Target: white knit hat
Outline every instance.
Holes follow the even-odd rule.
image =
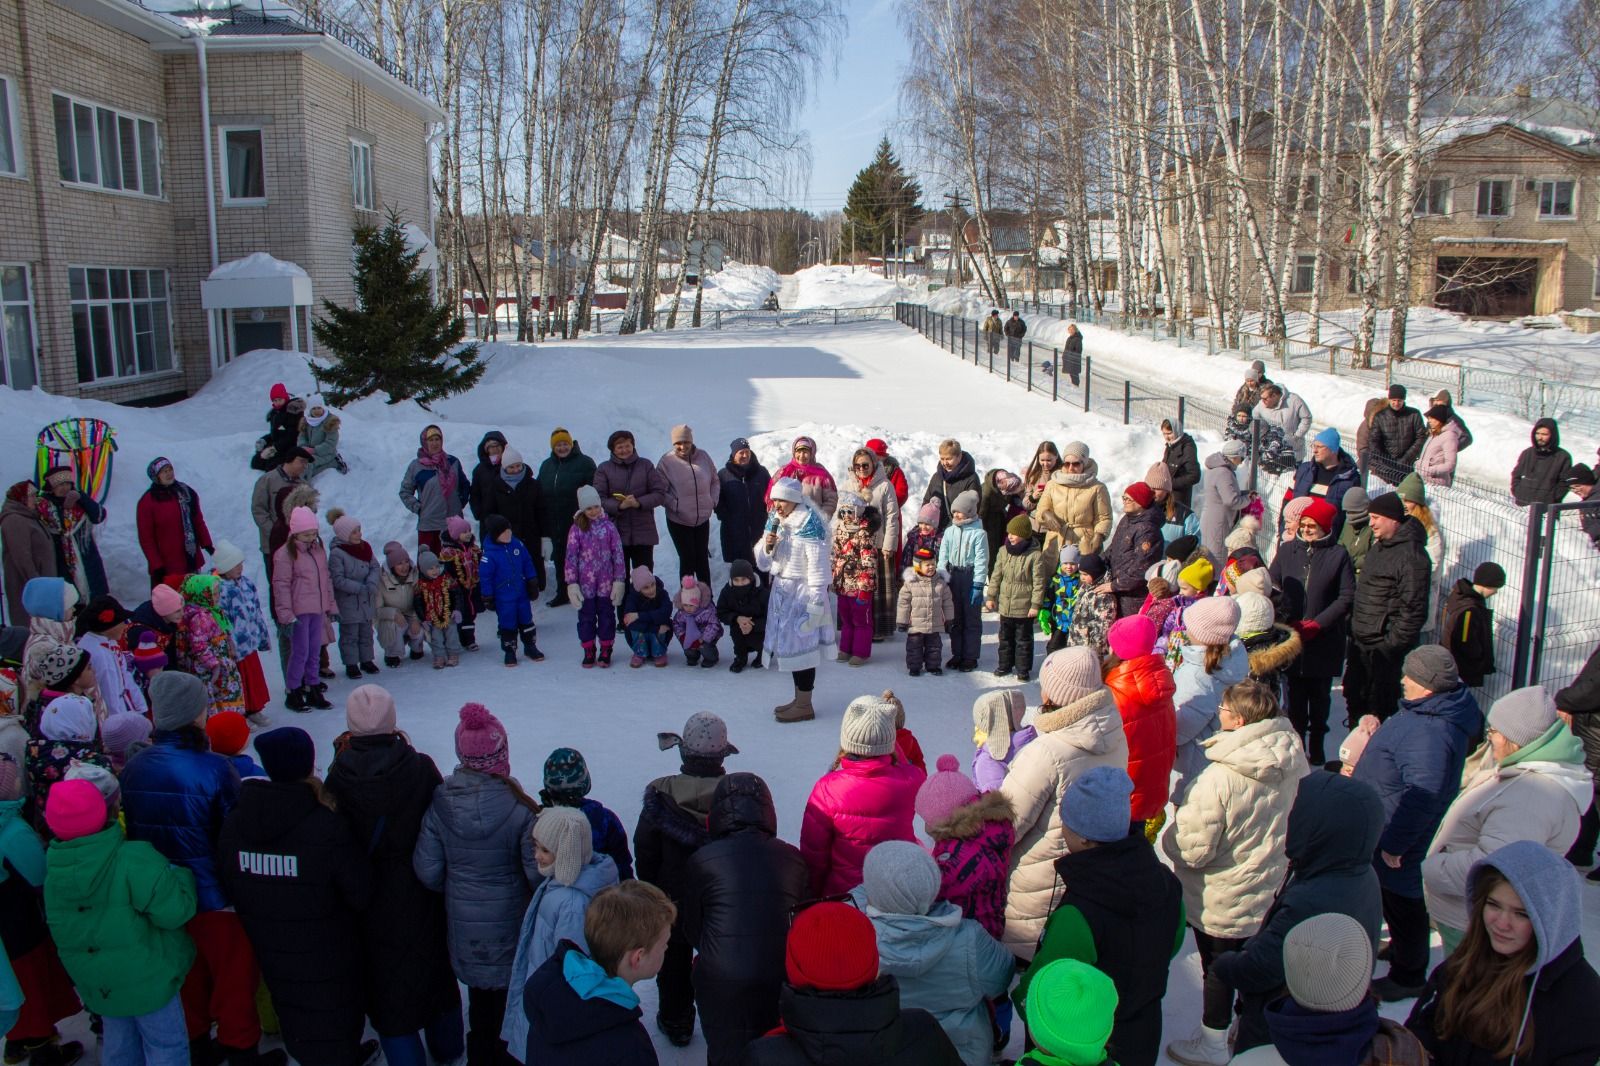
[[[1360,922],[1345,913],[1327,912],[1304,920],[1287,933],[1282,947],[1285,982],[1294,1001],[1309,1010],[1325,1013],[1337,1013],[1352,1010],[1361,1004],[1368,996],[1373,964],[1373,953],[1370,938]]]
[[[591,485],[579,486],[576,494],[577,510],[581,512],[590,507],[601,506],[601,501],[598,491]]]
[[[1239,637],[1267,632],[1275,622],[1275,613],[1271,601],[1259,592],[1251,591],[1236,596],[1235,600],[1239,609],[1239,620],[1234,630]]]
[[[1240,607],[1235,597],[1223,596],[1211,596],[1200,599],[1182,611],[1181,622],[1189,642],[1198,645],[1225,645],[1232,639],[1240,618]]]
[[[219,574],[225,574],[245,561],[244,552],[228,540],[222,539],[215,542],[209,566]]]
[[[525,461],[521,453],[512,446],[506,445],[503,449],[501,454],[500,465],[502,468],[515,465],[526,465]]]
[[[873,909],[890,914],[926,915],[937,899],[941,884],[940,870],[932,855],[919,845],[906,841],[885,841],[873,847],[864,861],[862,872],[867,902]]]
[[[1054,707],[1065,707],[1101,689],[1103,685],[1099,659],[1089,647],[1071,647],[1051,653],[1041,665],[1039,679],[1042,698]]]
[[[781,477],[771,483],[769,498],[773,501],[784,501],[798,504],[802,502],[804,498],[801,484],[798,480],[788,477]]]
[[[552,806],[544,809],[535,824],[533,834],[535,841],[555,855],[555,862],[548,867],[540,865],[540,873],[563,885],[570,886],[575,883],[582,869],[592,858],[592,831],[586,815],[577,808]]]
[[[846,707],[840,728],[840,749],[847,753],[867,757],[888,755],[894,751],[896,738],[895,721],[895,706],[879,696],[866,695],[856,698]]]

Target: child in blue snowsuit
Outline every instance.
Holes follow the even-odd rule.
[[[638,566],[631,572],[629,584],[622,605],[622,619],[626,639],[633,652],[629,665],[634,668],[641,667],[646,659],[651,659],[658,668],[668,665],[667,653],[672,636],[671,621],[673,606],[662,582],[647,567]]]
[[[539,662],[545,658],[536,645],[537,627],[533,621],[531,600],[538,595],[538,575],[528,548],[514,536],[508,520],[500,514],[490,514],[482,521],[484,540],[482,561],[479,565],[479,585],[486,610],[493,610],[497,618],[497,631],[507,667],[517,665],[516,642],[520,635],[524,653],[530,661]]]

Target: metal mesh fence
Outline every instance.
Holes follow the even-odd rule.
[[[670,311],[655,311],[647,323],[641,323],[638,329],[657,331],[697,328],[719,330],[723,329],[833,325],[855,322],[892,319],[895,311],[893,304],[868,307],[828,308],[770,311],[758,309],[720,309],[702,310],[700,327],[693,326],[692,308],[680,308],[674,321]],[[617,334],[627,312],[621,310],[591,311],[591,332]]]

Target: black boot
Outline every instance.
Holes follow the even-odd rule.
[[[258,1046],[247,1048],[224,1048],[226,1066],[286,1066],[288,1059],[287,1053],[282,1049],[260,1050]]]
[[[348,679],[355,680],[360,680],[363,676],[360,667],[354,664],[345,666],[345,672]]]
[[[504,664],[508,667],[515,667],[517,663],[515,635],[514,631],[501,629],[497,633],[504,656]]]
[[[5,1041],[5,1061],[9,1064],[29,1062],[38,1066],[69,1066],[83,1056],[83,1045],[77,1041],[63,1042],[57,1036],[35,1042]]]
[[[763,669],[763,661],[761,652],[758,650],[750,664],[751,668],[756,669]]]
[[[312,687],[307,690],[306,701],[306,706],[312,709],[322,710],[331,709],[333,705],[329,702],[320,688]]]
[[[741,672],[746,668],[748,655],[741,651],[736,654],[730,665],[730,672],[736,674]]]
[[[189,1042],[191,1066],[220,1066],[224,1057],[224,1051],[212,1036],[206,1034]]]
[[[462,651],[475,651],[478,647],[475,634],[476,630],[475,622],[470,623],[462,623],[458,625],[458,634]]]
[[[715,645],[707,645],[702,649],[701,662],[701,667],[707,669],[714,668],[719,660],[719,656],[718,651]]]
[[[365,674],[374,675],[380,672],[378,667],[375,662],[368,660],[360,663],[360,670]]]
[[[306,699],[306,689],[302,687],[289,690],[285,695],[284,704],[288,710],[302,713],[308,710]]]
[[[385,666],[389,669],[397,669],[401,664],[401,659],[397,656],[388,656],[386,655],[384,659]]]
[[[521,629],[520,636],[524,655],[532,662],[542,662],[545,657],[536,644],[537,629],[536,625],[530,625]]]
[[[1580,821],[1579,833],[1566,855],[1567,860],[1577,867],[1588,866],[1594,863],[1594,852],[1597,842],[1600,842],[1600,809],[1593,800]]]
[[[552,599],[546,602],[547,607],[555,608],[567,605],[569,601],[567,587],[564,583],[557,587],[556,593]]]
[[[685,650],[686,661],[688,666],[695,666],[699,664],[702,652],[699,649],[691,648]]]
[[[409,658],[413,661],[417,661],[424,658],[425,652],[419,648],[414,648],[409,653]]]

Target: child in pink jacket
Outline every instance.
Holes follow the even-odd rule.
[[[810,872],[812,896],[830,896],[851,890],[862,882],[862,866],[871,847],[888,840],[915,841],[913,826],[916,795],[927,775],[896,754],[895,706],[880,697],[862,696],[847,706],[840,728],[840,753],[834,767],[815,784],[805,807],[799,847]]]
[[[319,536],[317,518],[309,508],[297,507],[290,513],[288,541],[273,555],[271,585],[275,617],[280,625],[293,627],[285,670],[286,706],[293,711],[332,708],[318,684],[319,650],[325,642],[327,619],[336,609],[326,553]]]
[[[959,771],[959,762],[954,755],[944,754],[936,761],[937,772],[926,780],[916,795],[916,810],[934,844],[932,852],[941,873],[941,886],[937,899],[954,904],[997,939],[1003,935],[1010,855],[1014,841],[1012,805],[1000,791],[980,793],[974,783]]]

